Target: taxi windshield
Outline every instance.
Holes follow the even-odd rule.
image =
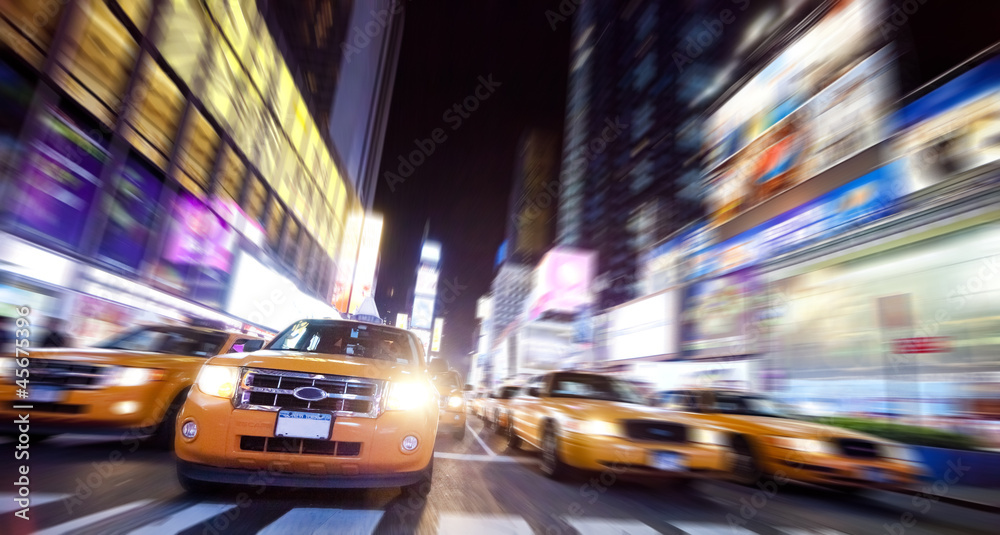
[[[412,338],[405,333],[394,329],[374,325],[326,320],[303,320],[294,324],[275,337],[266,347],[272,350],[288,350],[394,361],[398,363],[415,363],[418,354]]]
[[[755,416],[773,417],[782,418],[792,418],[793,416],[785,411],[774,400],[760,396],[746,396],[721,394],[716,397],[714,405],[714,411],[720,413]]]
[[[131,330],[96,345],[97,348],[130,351],[162,353],[179,355],[208,357],[218,354],[227,338],[226,334],[180,327],[156,326],[154,327],[142,327]]]
[[[551,397],[568,397],[641,404],[645,404],[643,397],[628,383],[609,377],[591,374],[579,374],[565,373],[555,375],[552,385]]]
[[[511,399],[516,396],[519,390],[519,387],[504,387],[500,390],[498,398],[503,399]]]

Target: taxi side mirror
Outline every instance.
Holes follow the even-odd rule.
[[[539,397],[540,393],[540,388],[538,387],[530,387],[527,392],[528,396],[535,397]]]
[[[464,384],[463,391],[465,392],[469,392],[474,390],[474,386],[471,384],[466,384],[465,386]]]
[[[243,344],[242,352],[253,352],[261,349],[264,344],[264,340],[250,340]]]

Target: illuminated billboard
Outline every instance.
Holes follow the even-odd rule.
[[[432,352],[436,353],[440,352],[442,336],[443,336],[443,329],[444,319],[440,317],[434,319],[430,350]]]
[[[421,265],[418,269],[415,290],[415,295],[436,296],[437,284],[439,276],[439,271],[431,266],[425,265]]]
[[[398,313],[395,323],[396,327],[404,329],[408,329],[409,316],[405,313]]]
[[[364,298],[372,294],[374,285],[383,225],[383,219],[381,215],[369,214],[365,219],[363,227],[357,265],[355,271],[353,289],[350,299],[350,313],[354,313]]]
[[[341,245],[334,293],[333,304],[337,310],[346,313],[348,309],[350,295],[355,268],[357,261],[357,256],[364,214],[359,210],[350,214],[347,220],[343,241]]]
[[[591,285],[594,277],[597,257],[595,252],[567,248],[557,247],[550,250],[542,259],[535,271],[535,282],[528,306],[528,319],[533,320],[548,312],[574,313],[592,303]]]
[[[428,241],[423,244],[421,252],[420,262],[424,264],[429,264],[435,266],[439,264],[441,256],[441,244],[433,241]]]
[[[434,297],[417,297],[414,301],[410,328],[415,329],[423,329],[430,330],[432,327],[434,308]]]

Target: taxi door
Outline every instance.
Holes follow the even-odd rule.
[[[511,403],[513,423],[513,427],[518,436],[534,446],[540,444],[537,438],[538,432],[538,427],[544,402],[542,397],[545,389],[545,376],[539,376],[532,379]]]

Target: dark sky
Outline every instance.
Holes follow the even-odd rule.
[[[565,101],[569,39],[569,22],[560,23],[554,31],[545,16],[546,9],[558,9],[558,1],[519,0],[515,1],[415,0],[406,3],[405,25],[374,206],[385,218],[376,300],[382,314],[394,321],[396,313],[408,308],[425,221],[429,221],[429,238],[443,243],[438,315],[444,309],[445,325],[442,354],[464,373],[468,353],[473,350],[476,299],[488,291],[493,275],[493,260],[504,235],[504,220],[513,177],[517,139],[527,127],[542,126],[561,132]],[[390,187],[384,173],[398,171],[399,158],[417,149],[414,139],[429,139],[439,127],[446,137],[410,176]],[[474,94],[481,78],[490,78],[500,85],[457,125],[458,115],[444,113]],[[450,284],[459,294],[451,303],[441,303],[442,290]]]

